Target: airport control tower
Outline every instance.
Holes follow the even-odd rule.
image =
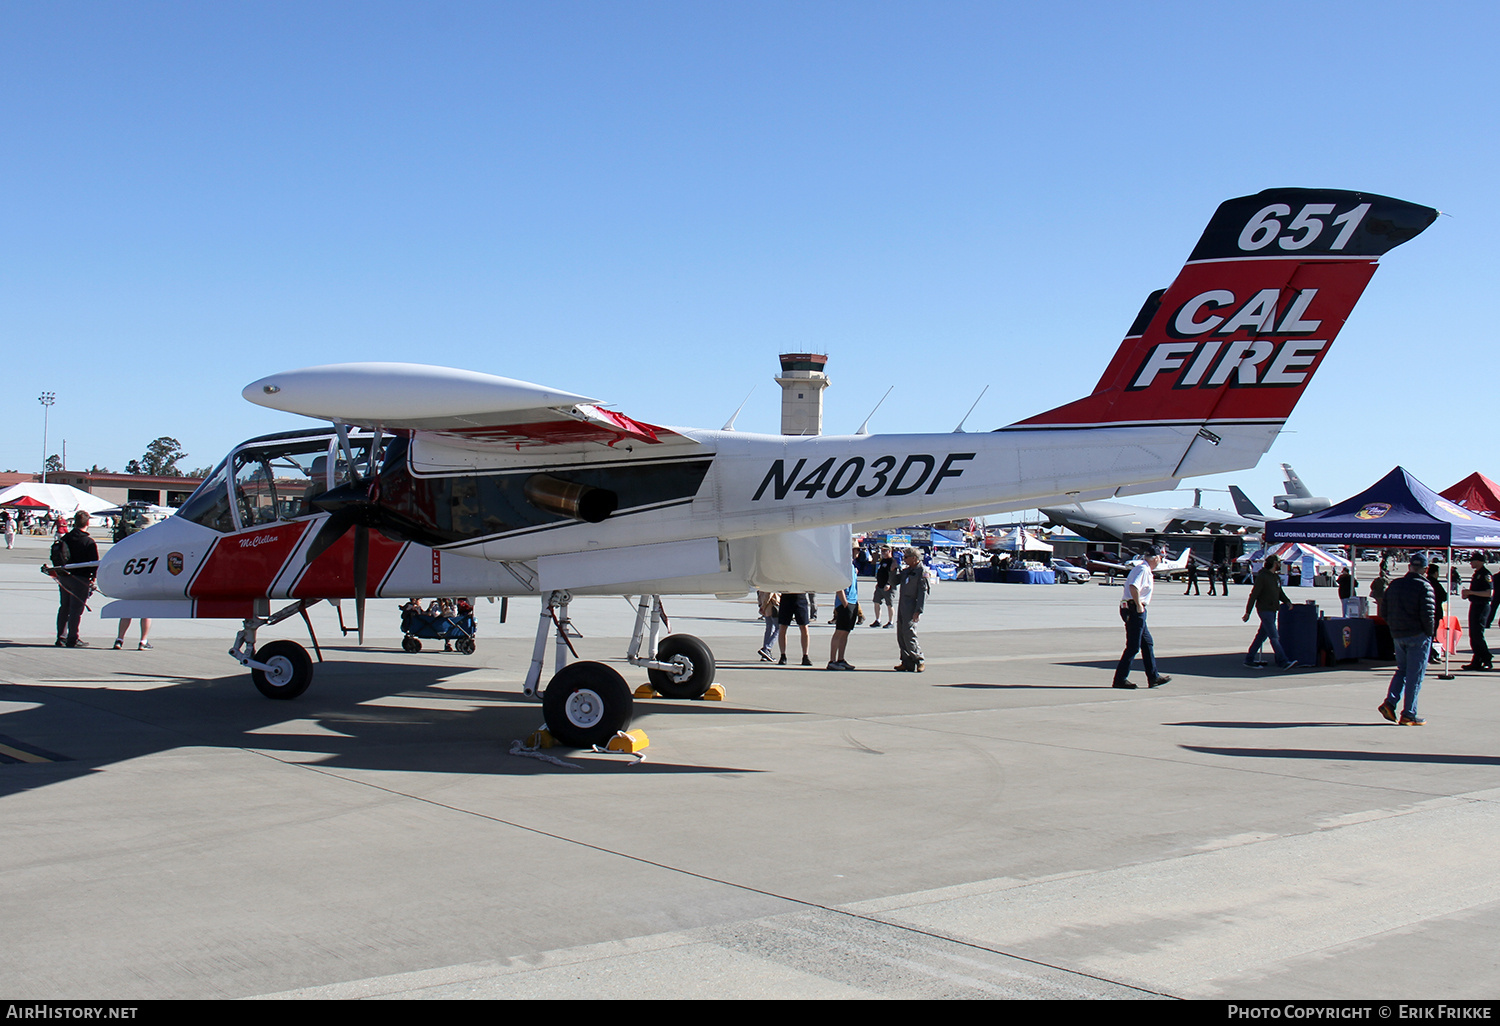
[[[783,389],[781,433],[785,435],[819,435],[822,430],[823,391],[830,383],[823,371],[828,358],[825,354],[785,353],[780,355],[781,373],[775,380]]]

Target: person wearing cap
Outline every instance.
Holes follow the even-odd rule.
[[[1262,645],[1269,640],[1278,669],[1290,669],[1298,665],[1296,660],[1287,658],[1279,637],[1277,619],[1280,607],[1292,604],[1283,591],[1279,574],[1280,558],[1273,554],[1267,557],[1262,569],[1256,574],[1241,622],[1248,622],[1252,608],[1260,617],[1260,626],[1245,657],[1245,666],[1253,668],[1263,668],[1268,664],[1260,658]]]
[[[1483,553],[1477,551],[1470,555],[1470,563],[1473,570],[1469,586],[1462,590],[1461,597],[1469,601],[1469,625],[1472,660],[1461,668],[1471,671],[1488,671],[1492,669],[1492,655],[1485,638],[1485,633],[1490,606],[1494,591],[1492,576],[1486,569]]]
[[[1148,687],[1155,688],[1169,682],[1170,676],[1158,673],[1154,655],[1154,643],[1146,622],[1147,612],[1154,586],[1154,571],[1161,561],[1163,553],[1159,549],[1149,552],[1143,561],[1132,569],[1126,578],[1119,612],[1126,629],[1126,645],[1115,672],[1112,687],[1123,689],[1136,689],[1137,685],[1128,679],[1129,670],[1137,652],[1141,657]]]
[[[1410,556],[1408,573],[1390,583],[1385,594],[1385,618],[1392,635],[1396,666],[1385,701],[1378,707],[1379,713],[1387,720],[1405,725],[1424,725],[1426,721],[1418,715],[1417,702],[1433,637],[1436,606],[1433,590],[1425,575],[1427,560],[1420,552]],[[1404,697],[1404,702],[1398,722],[1396,703]]]

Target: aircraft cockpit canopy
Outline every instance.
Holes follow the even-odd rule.
[[[179,516],[223,533],[313,516],[319,512],[311,503],[319,495],[350,480],[349,464],[336,433],[327,431],[311,435],[304,433],[267,436],[244,443],[223,460],[180,509]],[[363,477],[369,466],[371,435],[350,435],[348,446],[358,473]],[[376,466],[383,454],[377,454]]]

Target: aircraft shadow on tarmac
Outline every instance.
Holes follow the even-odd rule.
[[[1232,653],[1180,656],[1157,654],[1157,662],[1159,670],[1166,674],[1219,679],[1239,679],[1249,682],[1265,682],[1296,677],[1305,679],[1324,668],[1299,666],[1289,671],[1280,670],[1273,666],[1257,669],[1244,666],[1245,653],[1236,651]],[[1113,659],[1066,662],[1059,665],[1093,669],[1112,674],[1119,661],[1117,657]],[[1366,668],[1376,672],[1383,667],[1388,670],[1392,663],[1387,661],[1382,664],[1374,660],[1350,660],[1338,664],[1336,669],[1355,670]],[[1133,669],[1139,669],[1140,664],[1138,656],[1133,662]]]
[[[1359,727],[1384,728],[1388,724],[1371,721],[1189,721],[1178,721],[1163,725],[1233,729],[1273,729],[1296,728],[1342,728]]]
[[[1302,759],[1306,760],[1404,763],[1421,763],[1451,765],[1500,766],[1500,756],[1467,755],[1406,752],[1380,752],[1344,750],[1252,748],[1235,748],[1183,745],[1185,751],[1239,758]]]
[[[455,672],[449,667],[411,663],[349,662],[322,664],[312,689],[296,700],[278,701],[261,697],[244,673],[204,679],[151,674],[109,673],[97,681],[70,681],[69,687],[46,684],[0,684],[0,699],[23,707],[0,715],[0,745],[44,754],[46,761],[0,763],[0,796],[86,775],[110,764],[177,749],[202,747],[253,751],[291,762],[333,768],[524,776],[561,770],[541,760],[510,755],[511,742],[525,739],[544,722],[541,705],[514,692],[443,686]],[[692,773],[759,772],[741,767],[634,762],[623,756],[595,756],[573,759],[576,750],[558,747],[545,751],[578,767],[570,772]],[[661,714],[670,722],[674,707],[694,716],[782,715],[779,711],[710,703],[655,699],[636,702],[633,727],[647,727]],[[161,686],[145,690],[131,690],[132,677],[144,677]]]

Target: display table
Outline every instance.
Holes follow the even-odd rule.
[[[1319,617],[1317,608],[1303,603],[1280,609],[1278,616],[1278,629],[1284,651],[1289,659],[1294,659],[1304,666],[1317,666],[1319,651],[1328,652],[1330,662],[1366,658],[1375,659],[1380,657],[1376,622],[1367,618]]]
[[[1303,666],[1316,667],[1319,638],[1318,607],[1303,603],[1281,608],[1278,613],[1278,631],[1283,649],[1288,659],[1295,660]]]
[[[1366,618],[1336,618],[1330,617],[1319,620],[1321,647],[1330,653],[1330,661],[1337,661],[1353,659],[1375,659],[1379,657],[1376,626],[1374,622]]]
[[[997,571],[988,567],[975,567],[975,580],[981,582],[1029,584],[1056,584],[1055,570],[1036,571],[1026,570],[1007,570]]]

